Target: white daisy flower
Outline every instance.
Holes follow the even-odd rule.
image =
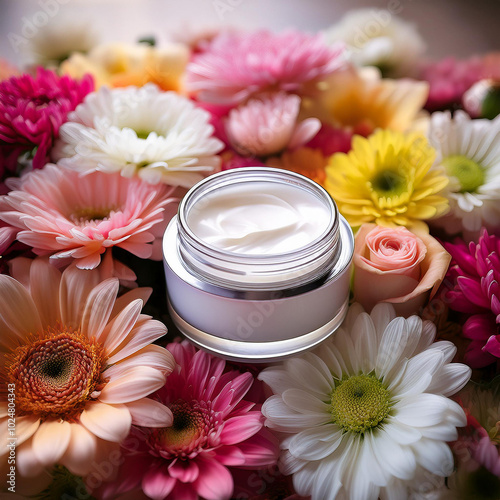
[[[415,27],[412,23],[407,22],[385,9],[362,8],[349,11],[340,21],[324,32],[328,42],[332,44],[341,41],[347,45],[349,59],[357,66],[377,66],[382,70],[385,76],[407,76],[414,73],[418,61],[425,50],[425,43]]]
[[[189,188],[205,176],[211,174],[219,167],[220,159],[216,154],[222,149],[223,143],[212,136],[213,128],[209,123],[209,113],[195,106],[190,100],[173,92],[164,92],[151,83],[141,87],[133,87],[110,89],[103,87],[98,91],[88,95],[83,103],[69,115],[69,121],[60,128],[60,140],[54,153],[62,165],[83,172],[98,170],[109,172],[121,171],[122,176],[131,177],[135,175],[152,184],[163,182],[170,185]]]
[[[428,136],[431,144],[438,152],[436,166],[444,166],[450,179],[446,194],[450,203],[450,212],[435,223],[442,226],[451,234],[463,231],[466,238],[473,239],[479,235],[481,227],[486,227],[489,231],[496,232],[500,227],[500,117],[494,120],[481,119],[473,120],[463,111],[456,111],[452,119],[450,112],[437,112],[432,115]]]
[[[294,487],[299,495],[311,495],[312,500],[346,499],[357,500],[395,499],[407,498],[424,470],[446,478],[453,470],[454,460],[447,442],[457,439],[456,426],[466,426],[466,417],[460,406],[447,398],[464,386],[470,377],[471,369],[463,364],[451,363],[457,348],[449,341],[434,342],[435,325],[414,315],[407,319],[396,317],[392,304],[378,304],[369,316],[358,303],[352,306],[344,323],[334,336],[314,352],[286,360],[281,365],[265,369],[258,377],[270,386],[274,393],[262,406],[267,426],[279,432],[289,434],[281,442],[282,454],[279,467],[284,474],[293,474]]]

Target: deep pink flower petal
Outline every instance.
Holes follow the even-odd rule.
[[[235,444],[247,439],[254,435],[263,427],[262,416],[261,412],[252,412],[246,415],[231,418],[226,421],[220,437],[223,443],[229,445]]]
[[[198,479],[193,485],[199,495],[207,500],[227,500],[231,497],[233,490],[233,479],[228,469],[216,461],[201,459],[197,461],[200,471]]]
[[[497,329],[494,316],[490,314],[476,314],[467,319],[463,327],[463,333],[464,337],[474,340],[478,340],[485,341],[497,333]]]
[[[500,359],[500,336],[496,335],[492,335],[488,340],[484,346],[484,350],[496,357]]]
[[[464,276],[460,276],[457,280],[459,286],[462,291],[467,298],[474,304],[482,308],[489,309],[490,303],[484,295],[480,283],[479,283],[473,279]]]
[[[163,500],[172,490],[177,480],[169,475],[168,470],[164,465],[157,465],[157,466],[147,471],[142,480],[142,487],[145,494],[154,500]]]
[[[176,462],[171,464],[168,469],[169,474],[174,478],[184,483],[191,483],[197,480],[199,473],[199,468],[196,461],[190,460],[192,461],[177,460]]]

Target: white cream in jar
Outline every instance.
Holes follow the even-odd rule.
[[[225,251],[249,255],[276,254],[293,251],[306,246],[320,237],[327,228],[332,216],[330,210],[315,196],[306,190],[299,190],[293,185],[264,182],[254,182],[246,185],[225,186],[215,193],[208,193],[205,198],[202,209],[191,210],[187,216],[187,223],[195,235],[208,244]]]
[[[279,359],[313,347],[330,335],[340,324],[347,310],[350,267],[353,250],[353,235],[346,221],[339,214],[334,202],[322,187],[303,176],[287,171],[264,167],[249,167],[219,173],[200,182],[189,191],[179,206],[178,216],[172,220],[165,234],[163,245],[169,307],[172,318],[179,330],[201,347],[230,359],[255,362]]]

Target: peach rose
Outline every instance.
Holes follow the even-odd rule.
[[[354,300],[360,303],[368,312],[379,302],[388,302],[393,304],[398,315],[407,317],[418,312],[438,289],[447,271],[451,257],[435,238],[426,233],[417,231],[411,232],[404,227],[390,228],[369,224],[363,224],[356,235],[353,261],[354,267]]]

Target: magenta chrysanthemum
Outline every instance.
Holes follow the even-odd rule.
[[[195,500],[200,497],[209,500],[229,499],[233,491],[233,478],[228,467],[253,468],[273,465],[277,458],[277,442],[263,427],[263,416],[254,403],[243,400],[253,383],[252,374],[225,370],[225,361],[196,349],[185,341],[167,345],[180,368],[170,376],[168,384],[157,392],[157,398],[172,410],[174,420],[172,427],[161,429],[133,430],[129,437],[130,449],[125,445],[125,462],[116,481],[105,487],[103,494],[104,498],[114,498],[121,493],[139,488],[150,498],[157,500]]]
[[[31,172],[22,179],[18,188],[0,198],[0,219],[19,229],[16,239],[30,246],[37,255],[51,255],[51,259],[77,259],[77,267],[84,269],[93,269],[101,262],[101,255],[109,248],[117,246],[141,258],[159,258],[154,252],[159,249],[161,233],[164,229],[163,214],[165,205],[174,200],[168,197],[174,188],[162,184],[151,185],[136,178],[126,178],[117,173],[113,174],[95,172],[82,177],[76,172],[48,163],[44,169]]]
[[[471,340],[465,358],[467,363],[474,368],[479,368],[490,364],[500,357],[500,239],[484,230],[481,235],[477,244],[472,242],[467,246],[464,242],[450,243],[444,243],[445,248],[452,256],[453,260],[447,275],[445,282],[451,280],[453,288],[446,294],[451,309],[470,315],[463,327],[463,335]]]
[[[7,154],[11,157],[7,167],[13,171],[12,165],[17,159],[17,155],[24,152],[31,152],[36,148],[33,158],[33,168],[42,168],[48,160],[48,155],[61,126],[66,120],[68,113],[76,108],[88,93],[92,92],[94,87],[93,81],[90,75],[86,75],[81,81],[77,81],[67,76],[59,77],[56,73],[39,67],[35,77],[27,74],[0,82],[0,156],[4,161]],[[13,150],[16,155],[12,155]]]
[[[265,30],[251,33],[221,33],[209,42],[202,52],[194,55],[192,62],[187,67],[186,87],[189,92],[197,96],[198,100],[216,103],[239,103],[253,94],[268,90],[282,90],[300,94],[307,91],[305,87],[332,73],[343,64],[343,49],[341,45],[331,47],[327,45],[321,35],[313,36],[295,31],[287,31],[280,34],[274,34]]]

